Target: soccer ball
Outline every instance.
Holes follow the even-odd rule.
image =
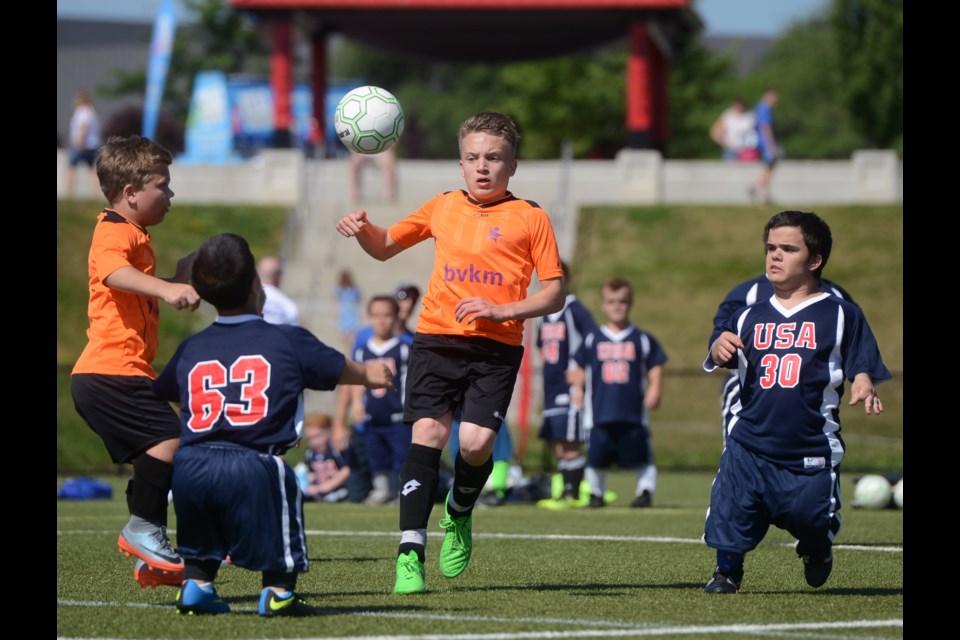
[[[854,507],[869,509],[882,509],[887,507],[890,502],[893,490],[888,480],[882,476],[873,474],[864,476],[860,479],[855,486],[853,503]]]
[[[398,140],[404,129],[404,116],[402,108],[395,96],[384,89],[373,86],[362,86],[349,91],[340,101],[335,111],[334,124],[336,133],[340,141],[350,150],[363,154],[378,154],[391,148]]]
[[[893,496],[894,502],[898,508],[903,509],[903,479],[901,478],[896,484],[893,491]]]

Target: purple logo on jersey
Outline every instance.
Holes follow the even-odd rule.
[[[492,271],[477,269],[475,265],[471,264],[466,268],[462,268],[451,267],[445,263],[444,268],[444,280],[450,282],[454,281],[467,282],[479,284],[490,284],[498,286],[503,286],[503,273],[496,271]]]
[[[492,240],[495,244],[502,235],[500,232],[499,227],[491,227],[488,234],[488,240]]]

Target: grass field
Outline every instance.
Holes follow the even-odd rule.
[[[762,226],[773,212],[769,207],[664,206],[587,208],[581,211],[572,288],[599,319],[599,288],[613,275],[629,279],[637,291],[632,321],[656,335],[670,356],[664,372],[664,395],[661,407],[651,415],[651,427],[658,464],[663,469],[714,470],[720,455],[719,395],[723,374],[705,374],[700,368],[716,307],[732,286],[763,271]],[[864,309],[894,379],[879,386],[887,410],[880,416],[864,416],[862,407],[842,408],[843,435],[848,446],[843,466],[847,472],[903,472],[903,206],[896,205],[815,208],[831,224],[835,249],[824,273],[846,288]],[[86,259],[93,222],[100,203],[60,201],[58,207],[57,467],[60,472],[82,470],[110,471],[111,465],[102,444],[76,414],[69,393],[69,370],[85,344]],[[164,223],[152,230],[161,275],[172,273],[177,258],[196,248],[210,234],[230,230],[249,238],[256,255],[279,251],[286,213],[285,207],[175,206]],[[155,364],[161,368],[182,338],[204,327],[212,318],[205,304],[196,315],[162,309],[160,347]],[[542,448],[535,432],[540,422],[536,406],[530,418],[532,433],[524,465],[534,470],[542,461]]]
[[[344,504],[307,504],[305,508],[311,570],[302,576],[297,590],[323,614],[309,619],[261,619],[255,614],[260,575],[234,566],[221,570],[217,590],[234,611],[218,617],[180,617],[173,606],[175,589],[140,590],[132,578],[133,560],[117,553],[116,538],[127,518],[120,479],[114,478],[116,496],[110,501],[57,502],[57,636],[73,638],[311,638],[512,639],[677,637],[740,640],[747,638],[801,638],[827,640],[903,638],[903,511],[866,511],[843,507],[843,527],[834,550],[835,566],[828,583],[816,591],[805,584],[801,565],[785,532],[772,528],[764,543],[748,555],[741,594],[730,597],[702,593],[715,563],[714,552],[700,541],[712,474],[663,472],[660,477],[653,509],[627,508],[634,481],[630,474],[612,473],[609,486],[621,495],[614,504],[599,510],[546,511],[528,503],[476,511],[473,560],[465,573],[453,580],[442,578],[436,565],[442,534],[437,525],[443,507],[435,507],[431,519],[427,564],[428,594],[402,597],[392,595],[397,535],[397,508]],[[842,476],[844,500],[850,503],[854,475]],[[177,527],[171,508],[171,529]]]

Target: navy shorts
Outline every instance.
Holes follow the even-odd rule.
[[[410,424],[398,423],[386,425],[377,425],[366,423],[362,436],[369,467],[371,472],[379,472],[392,471],[398,474],[402,468],[412,441],[412,430]]]
[[[587,465],[599,469],[609,469],[615,462],[621,469],[635,469],[653,462],[649,432],[643,425],[631,423],[610,423],[591,427],[589,434],[588,457]]]
[[[71,149],[69,152],[69,166],[75,167],[82,163],[88,164],[91,168],[95,167],[97,153],[97,149]]]
[[[840,528],[840,496],[839,471],[837,467],[818,470],[812,474],[801,474],[777,465],[747,450],[732,437],[728,437],[721,457],[719,471],[712,485],[710,505],[705,524],[705,541],[711,548],[743,554],[755,548],[764,538],[771,524],[787,531],[798,540],[797,551],[799,555],[820,555],[829,550]]]
[[[128,463],[158,442],[180,438],[180,419],[170,404],[154,395],[150,388],[152,381],[148,376],[125,376],[90,374],[73,374],[71,378],[71,390],[76,410],[92,429],[103,441],[114,463]]]
[[[462,420],[498,431],[505,417],[511,400],[524,349],[521,345],[509,345],[490,339],[416,333],[414,338],[405,385],[404,422],[410,424],[421,418],[438,418],[451,411],[459,404],[462,408]]]
[[[538,435],[541,439],[551,442],[558,441],[581,442],[585,439],[581,425],[581,410],[572,407],[567,412],[555,415],[545,416]]]
[[[175,455],[172,487],[174,508],[177,518],[177,550],[185,560],[223,560],[228,554],[233,564],[253,571],[306,572],[309,566],[304,528],[302,497],[295,473],[287,463],[279,457],[226,442],[215,442],[182,447]]]

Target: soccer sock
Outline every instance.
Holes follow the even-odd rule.
[[[273,570],[262,572],[262,588],[271,588],[281,596],[285,595],[285,593],[294,591],[297,582],[298,574],[295,572],[284,572]]]
[[[717,549],[717,567],[719,571],[725,575],[731,576],[737,579],[742,578],[744,559],[745,554]]]
[[[462,455],[458,451],[454,466],[454,481],[447,504],[447,509],[451,517],[460,518],[470,514],[493,468],[492,456],[479,466],[472,466],[463,459]]]
[[[585,458],[581,455],[576,458],[568,460],[562,459],[558,461],[557,467],[561,472],[563,479],[563,497],[578,498],[580,485],[584,477],[584,470],[586,463]]]
[[[593,496],[603,497],[605,493],[605,487],[607,472],[598,470],[593,467],[587,466],[585,469],[585,477],[590,487],[590,491]]]
[[[442,450],[413,443],[410,447],[400,477],[401,487],[399,501],[400,512],[399,523],[400,529],[403,533],[398,554],[405,554],[411,550],[415,550],[421,562],[424,562],[425,544],[425,533],[438,489],[439,466]],[[407,535],[411,533],[425,532],[420,535]]]
[[[375,472],[372,477],[372,481],[373,491],[383,494],[390,494],[390,484],[387,472]]]
[[[505,460],[494,462],[490,476],[492,489],[498,497],[503,497],[506,493],[510,467],[510,462]]]
[[[168,501],[168,496],[172,483],[173,465],[162,461],[147,454],[141,454],[134,462],[134,474],[132,494],[130,501],[130,510],[131,514],[165,527],[167,523]]]
[[[637,474],[637,481],[636,496],[641,495],[643,491],[648,491],[652,496],[655,492],[656,487],[657,471],[656,465],[651,464],[638,467]]]
[[[213,582],[218,572],[221,562],[217,560],[184,559],[184,578],[206,583]]]

